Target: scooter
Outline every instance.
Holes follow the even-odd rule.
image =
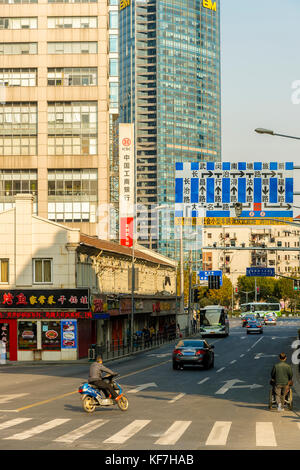
[[[103,407],[115,405],[117,404],[121,411],[127,411],[129,405],[127,397],[123,393],[121,386],[117,382],[112,379],[112,376],[107,376],[102,380],[109,380],[114,389],[118,395],[115,399],[111,398],[106,398],[104,392],[100,390],[95,386],[86,382],[81,384],[78,391],[81,395],[82,402],[83,408],[86,412],[90,413],[94,412],[97,406]]]

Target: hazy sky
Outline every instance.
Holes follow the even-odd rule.
[[[300,0],[221,0],[221,39],[222,85],[222,161],[291,161],[300,166],[300,141],[255,134],[254,128],[261,127],[271,129],[276,132],[300,137]],[[300,170],[295,170],[295,191],[300,192]],[[296,203],[300,207],[300,200],[297,196]],[[291,86],[299,81],[295,90]],[[294,211],[299,214],[300,209]]]
[[[300,0],[221,0],[222,108],[223,159],[269,160],[273,158],[284,161],[288,156],[295,161],[300,155],[300,142],[265,136],[261,137],[253,133],[254,127],[265,127],[284,134],[300,136],[300,106],[292,103],[292,84],[298,80],[300,90]]]

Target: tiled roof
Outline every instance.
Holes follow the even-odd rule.
[[[132,249],[111,241],[104,240],[94,237],[82,234],[80,236],[80,243],[87,246],[94,247],[100,250],[125,256],[132,257]],[[173,260],[168,261],[165,259],[161,259],[158,254],[156,257],[156,252],[152,251],[152,254],[145,253],[141,251],[137,248],[135,248],[134,253],[135,258],[150,262],[175,268]]]

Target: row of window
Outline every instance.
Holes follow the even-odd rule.
[[[97,67],[63,67],[57,68],[48,68],[47,76],[48,86],[97,86]],[[37,86],[37,68],[2,68],[0,71],[0,84],[6,86]]]
[[[97,17],[75,17],[48,17],[48,29],[65,28],[72,28],[76,29],[87,28],[97,28],[98,21]],[[38,17],[0,17],[0,29],[38,29]]]
[[[53,259],[46,259],[36,258],[32,260],[33,264],[33,284],[47,284],[52,283],[53,275]],[[9,259],[0,259],[0,283],[9,283]]]
[[[48,42],[48,54],[96,54],[98,51],[98,46],[97,42],[89,41],[91,42],[78,42]],[[27,54],[32,55],[36,55],[38,52],[38,43],[34,42],[32,43],[0,43],[0,55],[23,55]]]
[[[0,0],[0,4],[37,4],[38,2],[38,0]],[[48,0],[48,3],[96,3],[99,1],[97,0]]]

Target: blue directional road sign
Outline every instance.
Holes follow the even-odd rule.
[[[220,286],[222,286],[223,285],[222,280],[222,271],[199,271],[198,274],[200,281],[208,281],[208,277],[211,276],[219,276],[220,278]]]
[[[246,268],[246,276],[251,277],[274,277],[275,275],[275,268],[256,267]]]
[[[176,164],[175,199],[175,217],[222,217],[227,218],[236,216],[234,208],[237,202],[244,204],[241,217],[268,218],[266,217],[293,218],[293,201],[294,185],[293,174],[294,164],[287,162],[282,163],[274,162],[269,163],[255,162],[241,162],[237,163],[223,162],[185,162]]]

